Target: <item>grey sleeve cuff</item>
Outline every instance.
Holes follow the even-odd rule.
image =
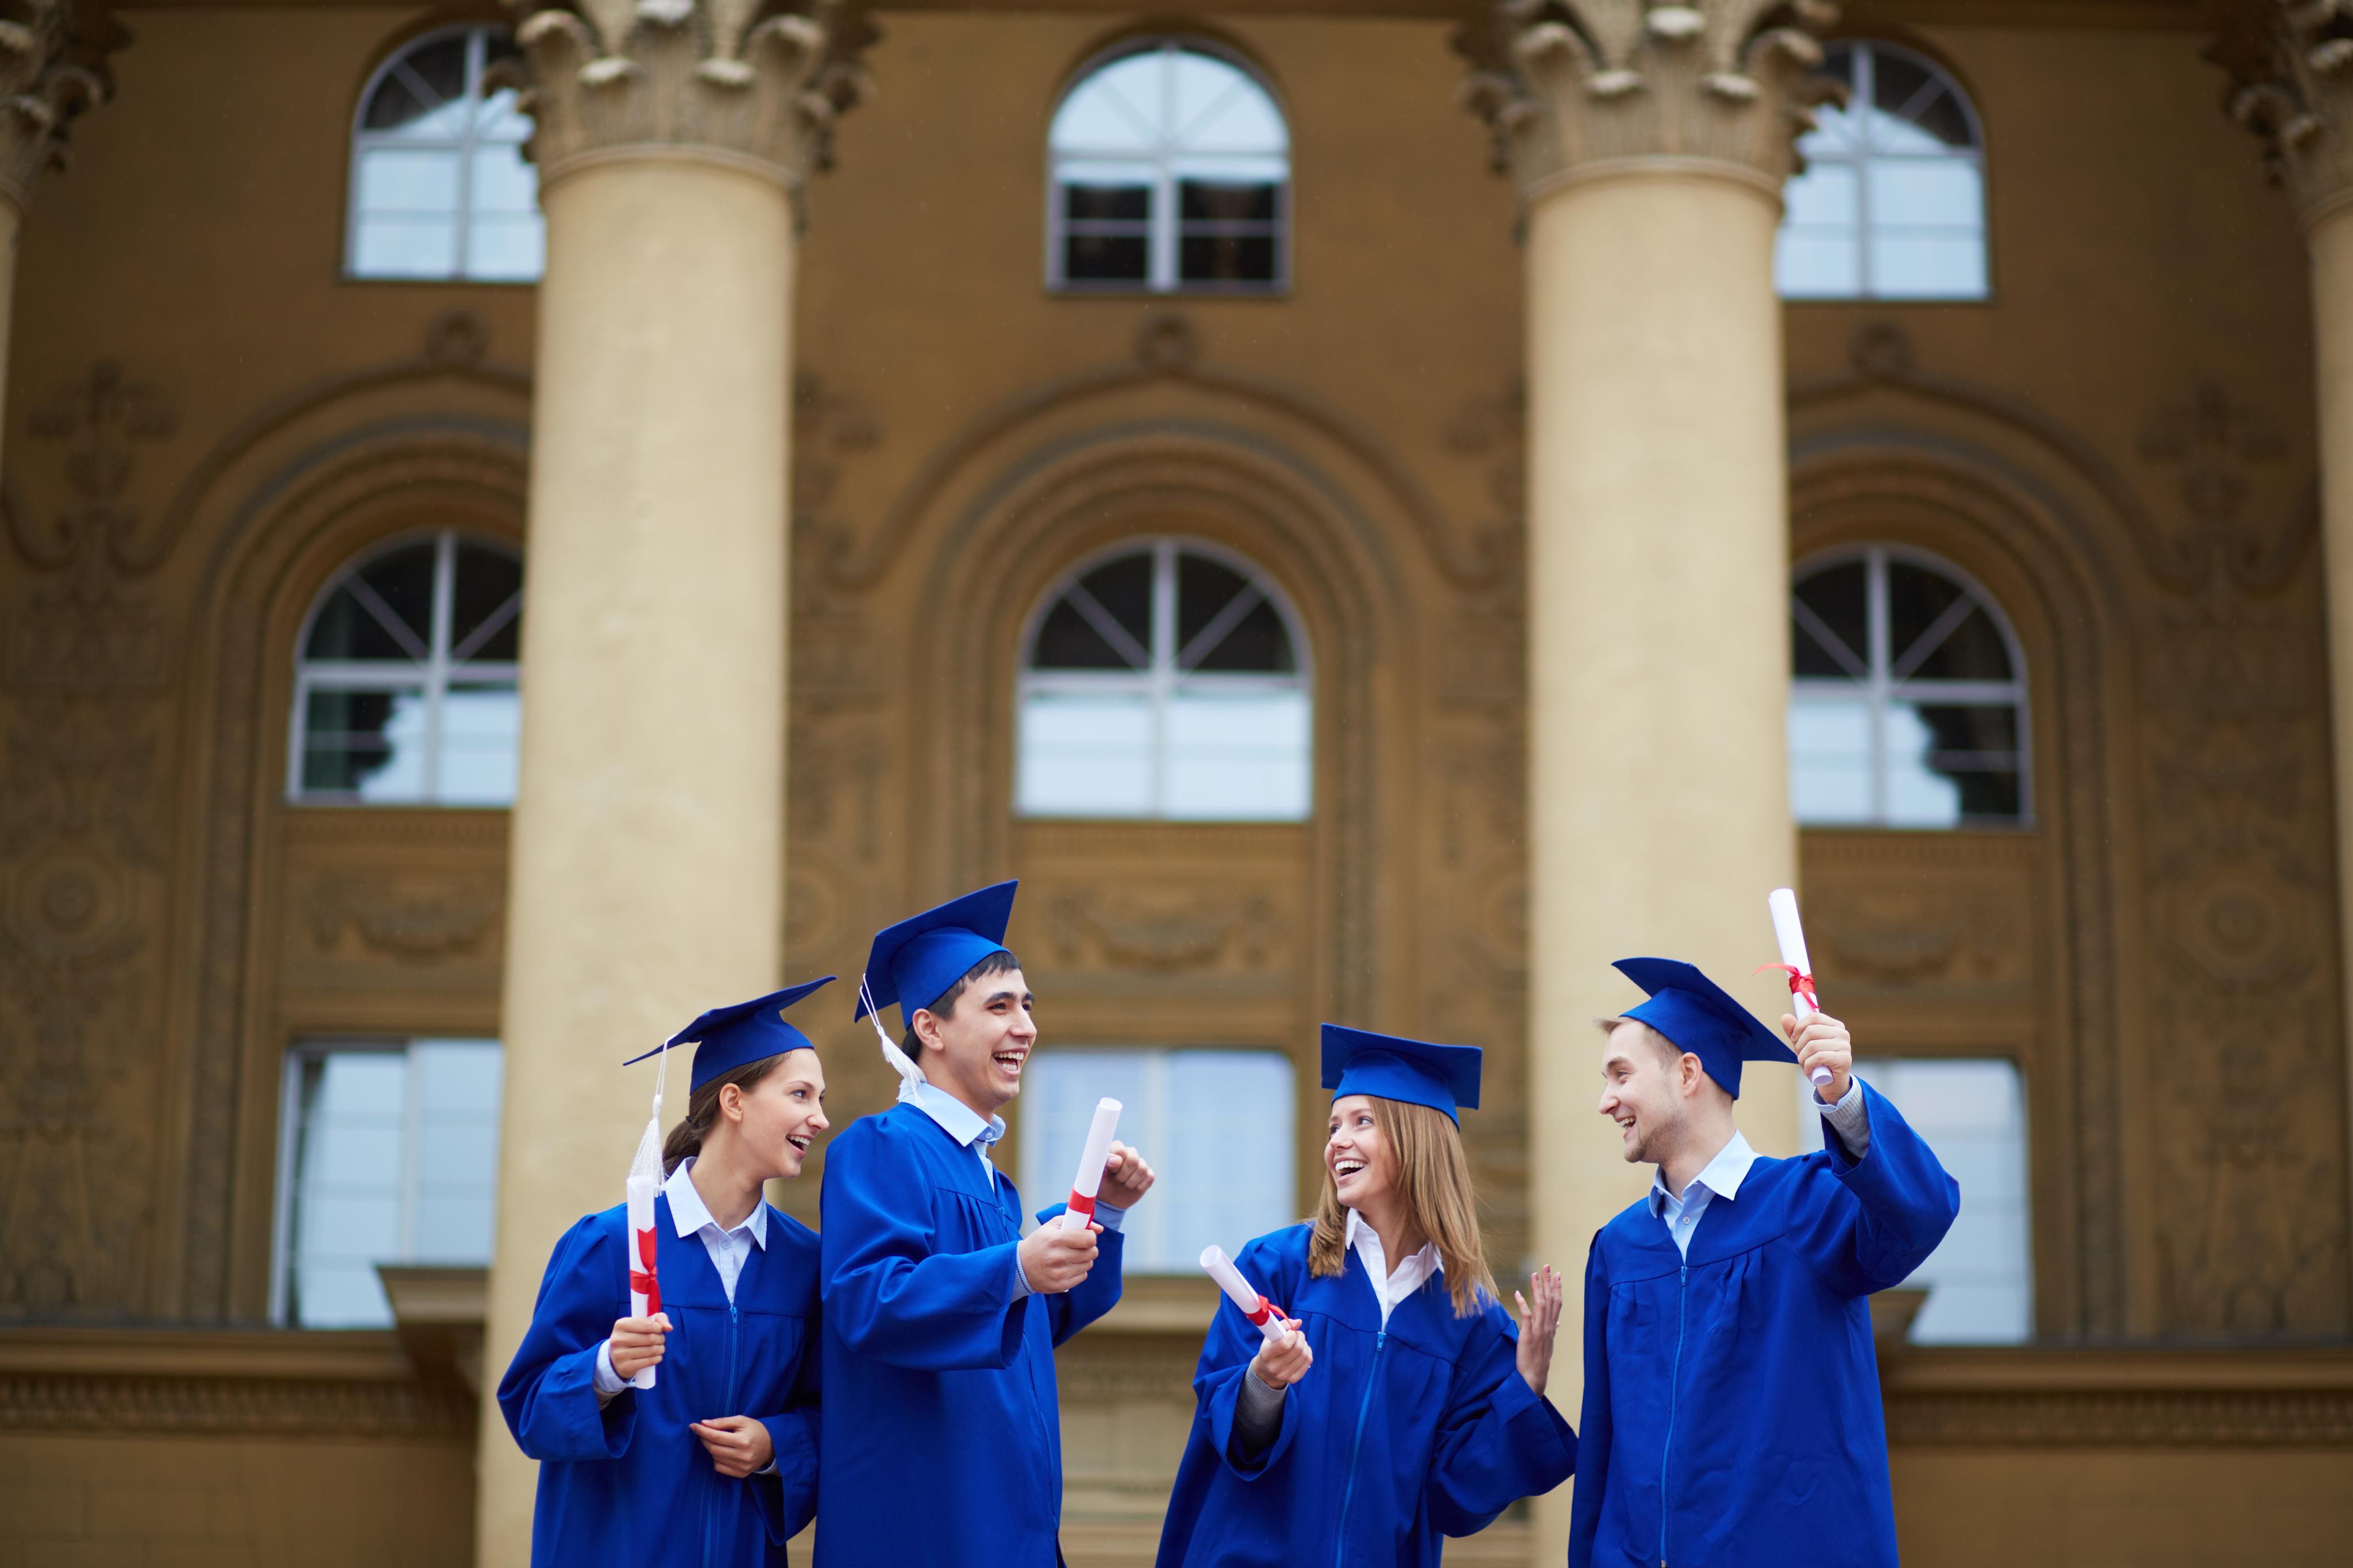
[[[1810,1098],[1829,1130],[1834,1133],[1852,1157],[1859,1160],[1868,1155],[1870,1131],[1861,1080],[1851,1073],[1847,1091],[1835,1104],[1823,1102],[1818,1089],[1810,1091]]]
[[[1018,1301],[1034,1293],[1022,1268],[1018,1244],[1012,1258],[1013,1286],[1010,1300]]]
[[[1106,1232],[1119,1232],[1126,1211],[1120,1207],[1099,1202],[1092,1218]]]
[[[612,1363],[609,1335],[597,1348],[592,1378],[594,1390],[600,1408],[623,1391],[627,1385],[618,1375]]]
[[[1246,1465],[1269,1449],[1280,1432],[1285,1392],[1270,1386],[1246,1368],[1241,1379],[1229,1447],[1234,1459]]]

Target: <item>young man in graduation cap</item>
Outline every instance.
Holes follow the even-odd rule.
[[[905,1048],[881,1043],[902,1084],[892,1110],[858,1120],[830,1145],[821,1199],[825,1398],[816,1562],[823,1568],[866,1564],[1054,1568],[1062,1486],[1054,1348],[1108,1310],[1121,1294],[1121,1217],[1154,1182],[1149,1166],[1132,1150],[1113,1142],[1092,1225],[1074,1232],[1050,1223],[1065,1205],[1055,1204],[1024,1238],[1019,1194],[988,1158],[1036,1038],[1031,996],[1015,955],[1003,944],[1017,885],[1009,881],[965,896],[880,932],[870,955],[857,1017],[898,1004],[906,1026]]]
[[[786,1542],[807,1523],[818,1499],[818,1239],[810,1230],[763,1201],[765,1181],[797,1177],[815,1137],[826,1129],[824,1074],[812,1043],[779,1014],[832,976],[703,1014],[668,1044],[696,1043],[686,1116],[670,1131],[662,1152],[667,1177],[655,1202],[657,1312],[629,1316],[633,1260],[626,1205],[581,1219],[556,1245],[529,1327],[496,1395],[518,1446],[541,1463],[531,1557],[537,1568],[698,1568],[711,1563],[784,1565]],[[657,1369],[649,1387],[635,1382],[648,1367]]]
[[[1958,1187],[1892,1105],[1852,1073],[1852,1039],[1836,1018],[1780,1019],[1785,1042],[1688,963],[1639,957],[1616,963],[1651,999],[1607,1020],[1599,1111],[1618,1123],[1627,1161],[1657,1165],[1650,1194],[1605,1225],[1591,1247],[1585,1288],[1585,1389],[1568,1559],[1571,1568],[1737,1564],[1742,1568],[1893,1568],[1897,1561],[1884,1434],[1866,1297],[1905,1279],[1939,1243],[1957,1213]],[[1790,1161],[1758,1156],[1734,1125],[1743,1061],[1797,1062],[1804,1079],[1823,1068],[1831,1081],[1810,1092],[1827,1132],[1822,1151]]]

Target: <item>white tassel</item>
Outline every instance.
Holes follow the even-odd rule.
[[[879,1009],[874,1005],[865,975],[861,974],[860,984],[860,996],[876,1033],[884,1059],[901,1079],[900,1099],[911,1098],[915,1086],[928,1082],[923,1071],[889,1036],[880,1019]]]

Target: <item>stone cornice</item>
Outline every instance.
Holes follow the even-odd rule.
[[[85,26],[72,0],[13,0],[0,18],[0,196],[22,216],[28,211],[33,189],[44,169],[62,168],[68,159],[68,125],[81,110],[106,100],[111,86],[103,58],[125,37],[109,17],[95,15]]]
[[[870,88],[857,58],[877,35],[864,13],[841,0],[812,0],[800,11],[775,0],[572,0],[553,6],[541,0],[512,0],[526,68],[521,105],[536,122],[531,147],[544,188],[579,168],[621,157],[691,156],[776,181],[797,194],[810,173],[829,166],[831,127]]]
[[[2227,107],[2234,119],[2262,137],[2272,174],[2288,190],[2306,229],[2353,200],[2353,146],[2347,131],[2353,123],[2353,0],[2268,0],[2259,5],[2227,11],[2207,54],[2234,79]]]
[[[2010,1349],[1906,1348],[1882,1368],[1890,1441],[1896,1447],[2341,1447],[2353,1442],[2353,1350],[2338,1346],[2309,1349]]]
[[[1462,90],[1463,102],[1487,121],[1493,133],[1495,165],[1514,176],[1529,201],[1579,180],[1588,169],[1640,167],[1663,158],[1691,172],[1715,167],[1774,193],[1799,164],[1794,140],[1811,124],[1810,107],[1837,97],[1837,85],[1812,75],[1823,57],[1813,32],[1836,20],[1837,8],[1827,0],[1700,0],[1689,5],[1649,0],[1495,0],[1491,18],[1461,30],[1456,46],[1474,68]]]

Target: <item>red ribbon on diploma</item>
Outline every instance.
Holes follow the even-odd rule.
[[[1788,976],[1788,987],[1792,995],[1801,997],[1818,1013],[1820,1009],[1814,976],[1799,971],[1795,966],[1782,963],[1759,964],[1754,972],[1778,971]]]
[[[1093,1221],[1097,1207],[1096,1197],[1083,1196],[1073,1190],[1071,1194],[1066,1206],[1069,1211],[1079,1215],[1089,1221]]]
[[[629,1287],[632,1291],[645,1296],[647,1301],[646,1315],[649,1317],[661,1310],[656,1271],[656,1235],[650,1229],[635,1232],[638,1251],[643,1266],[642,1270],[632,1267],[629,1272]]]
[[[1254,1326],[1264,1325],[1271,1318],[1288,1317],[1282,1311],[1261,1294],[1258,1299],[1258,1308],[1247,1315],[1249,1320]]]

